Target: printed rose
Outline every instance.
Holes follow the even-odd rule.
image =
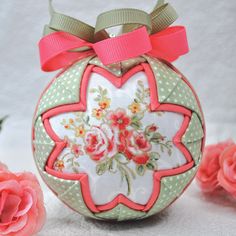
[[[211,192],[215,190],[219,185],[217,177],[218,172],[220,169],[219,158],[221,154],[226,147],[228,147],[234,143],[232,141],[228,141],[226,142],[222,142],[215,145],[210,145],[205,148],[203,158],[199,169],[197,174],[196,179],[199,185],[204,192]]]
[[[234,144],[224,150],[224,151],[221,155],[219,160],[220,164],[220,170],[218,173],[218,180],[221,186],[227,191],[234,197],[236,198],[236,144]]]
[[[118,147],[120,152],[124,153],[127,157],[129,159],[131,159],[138,164],[146,164],[149,159],[149,157],[146,153],[151,150],[152,146],[146,138],[144,134],[133,130],[129,131],[127,130],[125,131],[120,133],[119,138],[120,143]]]
[[[40,231],[44,223],[45,219],[45,210],[43,202],[43,195],[39,184],[35,176],[31,173],[24,173],[14,174],[10,172],[5,168],[0,167],[0,235],[15,236],[30,236],[35,234]]]
[[[93,126],[89,132],[88,130],[85,136],[85,150],[90,157],[94,160],[97,161],[102,159],[106,157],[110,158],[114,156],[116,154],[117,150],[115,139],[115,134],[113,130],[106,124],[102,124],[100,127],[96,126]]]
[[[116,127],[120,130],[124,130],[130,123],[131,119],[127,116],[126,111],[123,109],[120,108],[118,109],[114,112],[109,112],[107,116],[107,119],[110,120],[111,124],[112,127]]]

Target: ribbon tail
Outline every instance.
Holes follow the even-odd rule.
[[[173,26],[175,27],[170,27],[165,30],[162,31],[151,36],[150,37],[151,42],[152,46],[152,49],[148,54],[154,57],[159,58],[172,62],[179,58],[181,56],[188,53],[189,52],[189,48],[187,38],[185,27],[181,26]]]
[[[57,70],[65,67],[73,63],[74,61],[79,60],[88,56],[94,54],[94,52],[91,48],[91,44],[81,39],[67,33],[63,32],[55,32],[44,37],[40,40],[39,44],[40,58],[41,66],[42,70],[48,72]],[[87,51],[72,51],[74,49],[78,49],[85,50]]]

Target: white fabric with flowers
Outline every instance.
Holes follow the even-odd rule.
[[[176,146],[171,141],[181,127],[183,120],[183,116],[179,114],[171,112],[150,112],[149,108],[150,102],[150,93],[148,83],[145,72],[140,72],[132,76],[119,90],[101,75],[94,73],[91,74],[87,92],[87,108],[86,112],[74,112],[61,114],[51,118],[50,123],[54,131],[61,139],[65,139],[68,144],[54,163],[54,169],[61,172],[68,173],[87,173],[89,180],[89,186],[92,198],[95,204],[100,205],[105,204],[113,200],[117,195],[122,194],[138,204],[146,204],[151,196],[153,189],[153,177],[154,171],[172,169],[180,166],[186,164],[186,159]]]

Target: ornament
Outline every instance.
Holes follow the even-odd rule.
[[[188,51],[185,29],[181,26],[169,27],[176,18],[176,13],[171,6],[160,1],[152,13],[148,14],[140,10],[128,9],[109,11],[98,16],[96,28],[89,26],[77,20],[58,13],[51,8],[52,19],[45,31],[46,35],[39,42],[42,70],[51,71],[63,68],[61,72],[51,81],[39,100],[34,117],[33,134],[33,142],[35,162],[43,179],[49,187],[66,205],[85,216],[97,219],[121,221],[146,218],[161,211],[179,197],[195,176],[201,157],[204,144],[204,119],[197,96],[187,80],[174,66],[169,63]],[[124,25],[122,35],[110,39],[105,29],[117,25]]]

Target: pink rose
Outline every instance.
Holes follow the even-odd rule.
[[[211,192],[215,190],[219,185],[217,177],[220,167],[219,158],[224,149],[229,146],[233,144],[233,142],[231,141],[225,141],[227,142],[222,142],[215,145],[210,145],[205,148],[202,161],[200,167],[196,176],[196,179],[199,185],[204,192]]]
[[[120,152],[124,153],[128,159],[131,159],[138,164],[146,164],[149,159],[149,157],[146,153],[151,150],[151,145],[143,133],[132,130],[130,131],[127,130],[121,133],[120,134],[119,138],[120,143],[118,147]]]
[[[120,108],[118,109],[114,112],[109,112],[107,116],[107,119],[110,120],[111,124],[111,126],[116,127],[120,130],[123,130],[130,124],[131,120],[127,115],[125,110]]]
[[[103,123],[100,127],[96,126],[93,126],[90,131],[86,131],[85,142],[85,149],[87,153],[93,160],[97,161],[105,158],[106,157],[110,158],[114,156],[116,154],[117,150],[115,139],[115,134],[113,130],[107,125]]]
[[[221,186],[227,191],[234,197],[236,198],[236,144],[234,144],[224,150],[224,151],[221,155],[219,160],[221,169],[220,170],[218,173],[218,180]]]
[[[15,236],[30,236],[39,232],[43,225],[45,220],[45,210],[43,202],[43,195],[39,184],[36,178],[33,174],[26,172],[24,173],[14,174],[7,170],[6,166],[0,165],[0,235]]]

